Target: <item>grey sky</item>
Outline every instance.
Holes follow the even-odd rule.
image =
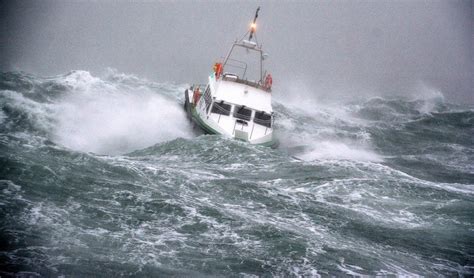
[[[88,70],[98,74],[108,67],[117,68],[120,72],[133,73],[153,80],[180,83],[204,82],[215,60],[226,53],[231,43],[246,31],[257,6],[262,8],[258,23],[257,37],[270,55],[268,67],[273,74],[275,86],[282,91],[290,91],[294,88],[301,88],[324,96],[341,92],[345,94],[401,94],[412,89],[421,82],[438,89],[451,101],[474,103],[473,88],[473,47],[474,43],[473,22],[473,1],[311,1],[293,2],[261,1],[255,2],[179,1],[175,2],[71,1],[2,1],[0,5],[0,32],[1,70],[19,70],[42,75],[60,74],[75,69]]]

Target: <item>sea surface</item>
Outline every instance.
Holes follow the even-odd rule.
[[[370,97],[330,104],[301,100],[287,101],[274,96],[275,127],[281,145],[275,149],[252,145],[214,135],[199,135],[186,118],[182,106],[186,84],[156,83],[131,75],[110,70],[99,77],[85,71],[75,71],[52,77],[41,77],[22,72],[0,73],[0,276],[87,277],[91,276],[206,277],[255,277],[382,276],[473,277],[474,271],[474,106],[447,103],[440,94],[415,98],[391,97]]]

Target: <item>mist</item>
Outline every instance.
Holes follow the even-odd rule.
[[[262,6],[258,21],[257,38],[270,57],[266,66],[273,76],[275,97],[281,100],[289,95],[311,97],[323,101],[327,99],[350,99],[361,96],[399,96],[416,97],[427,93],[419,88],[430,88],[434,92],[440,92],[447,100],[458,103],[474,103],[473,91],[473,1],[329,1],[275,2],[271,1],[241,2],[188,1],[160,2],[31,1],[11,2],[3,1],[0,5],[0,54],[0,71],[23,71],[44,76],[57,75],[73,70],[87,70],[97,75],[109,68],[114,68],[121,72],[132,73],[155,81],[175,83],[204,83],[215,61],[225,55],[231,43],[246,32],[257,6]]]

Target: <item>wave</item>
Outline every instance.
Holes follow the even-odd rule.
[[[120,73],[109,68],[100,78],[86,71],[75,71],[52,77],[40,77],[20,72],[1,73],[0,78],[0,99],[2,107],[0,119],[4,133],[26,132],[40,136],[72,150],[102,154],[124,154],[178,138],[194,138],[194,133],[181,108],[183,92],[187,84],[156,83],[130,74]],[[433,141],[458,145],[466,149],[472,145],[473,109],[446,103],[441,93],[422,85],[417,99],[388,99],[374,97],[367,100],[342,103],[318,103],[307,97],[305,101],[293,98],[274,100],[277,136],[281,143],[279,148],[300,159],[309,161],[326,159],[383,162],[395,155],[414,154],[423,156],[422,150],[427,149]],[[459,162],[466,165],[465,159]]]
[[[158,84],[127,75],[108,72],[103,79],[96,77],[85,71],[73,71],[68,74],[45,78],[34,77],[18,73],[2,74],[1,96],[4,117],[2,117],[10,131],[26,130],[30,132],[43,134],[56,143],[75,150],[105,154],[113,154],[124,153],[149,146],[157,143],[180,137],[188,138],[193,136],[178,100],[185,86],[179,86],[168,84]]]
[[[278,276],[415,275],[437,276],[472,275],[471,258],[474,169],[473,165],[473,108],[446,103],[441,97],[424,97],[416,99],[389,99],[377,97],[363,100],[335,103],[275,99],[276,130],[281,143],[278,149],[256,146],[214,135],[194,136],[181,107],[186,84],[157,83],[132,75],[110,70],[98,77],[86,71],[75,71],[52,77],[40,77],[24,73],[0,73],[0,185],[2,237],[8,246],[1,250],[6,260],[6,275],[25,270],[48,276],[106,273],[110,276],[136,274],[151,276],[162,274],[191,276],[274,275]]]

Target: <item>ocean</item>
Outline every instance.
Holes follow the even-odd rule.
[[[281,145],[273,149],[212,135],[199,134],[186,118],[183,107],[185,84],[152,82],[133,75],[111,70],[99,77],[85,71],[73,71],[53,77],[42,77],[22,72],[0,73],[0,277],[70,276],[227,277],[426,276],[473,277],[474,270],[474,106],[449,103],[439,94],[417,98],[391,97],[368,97],[328,104],[299,100],[288,101],[274,96],[275,130]]]

